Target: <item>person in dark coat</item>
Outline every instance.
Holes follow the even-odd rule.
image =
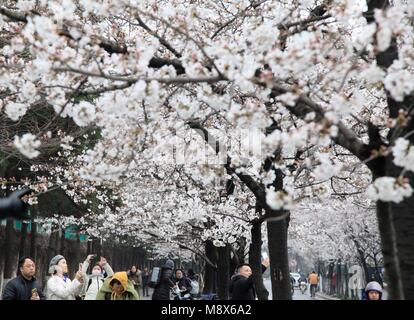
[[[150,280],[151,275],[147,267],[144,267],[141,277],[142,277],[142,284],[143,296],[149,296],[148,289],[148,284]]]
[[[183,270],[181,269],[176,269],[175,273],[175,277],[173,278],[173,282],[178,286],[181,292],[181,295],[183,298],[185,294],[189,294],[191,292],[192,288],[190,279],[186,277],[186,276]]]
[[[237,272],[231,279],[229,289],[231,297],[231,300],[256,300],[256,294],[253,281],[251,266],[247,263],[243,263],[236,268]],[[266,270],[269,265],[269,259],[267,259],[262,262],[262,274]]]
[[[28,257],[24,257],[19,260],[18,268],[18,276],[15,278],[9,281],[5,287],[2,297],[3,300],[45,300],[45,297],[39,285],[38,284],[34,275],[36,270],[34,260]]]
[[[171,260],[167,260],[161,270],[161,276],[160,283],[155,286],[154,291],[152,296],[152,300],[170,300],[170,289],[175,287],[176,286],[172,280],[174,266],[174,262]]]

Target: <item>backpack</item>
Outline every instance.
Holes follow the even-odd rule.
[[[161,279],[161,268],[157,267],[154,267],[152,271],[151,278],[149,282],[148,283],[148,287],[153,288],[155,288],[159,283],[160,285]]]
[[[191,288],[190,294],[196,295],[199,294],[199,283],[195,280],[190,280],[191,285],[192,289]]]
[[[92,284],[92,280],[94,279],[90,278],[87,285],[85,292],[87,292],[91,284]],[[102,281],[102,285],[103,284],[105,280],[101,278],[98,280]]]

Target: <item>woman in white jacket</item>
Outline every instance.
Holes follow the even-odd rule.
[[[47,282],[47,287],[46,291],[47,300],[75,300],[75,297],[79,295],[82,288],[83,282],[83,276],[80,269],[77,273],[73,281],[71,281],[67,275],[68,269],[67,264],[65,259],[62,255],[58,255],[51,259],[49,266],[49,273],[52,275]]]
[[[105,279],[103,275],[104,270],[109,278],[114,275],[114,273],[110,265],[109,265],[104,257],[101,257],[99,262],[95,264],[92,270],[92,274],[87,275],[83,291],[85,294],[84,300],[96,300],[96,296],[103,284]],[[86,259],[82,265],[82,273],[86,274],[91,261],[96,255],[88,255]]]

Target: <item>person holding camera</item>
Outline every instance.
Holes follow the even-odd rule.
[[[251,266],[247,263],[243,263],[238,265],[236,269],[236,275],[232,276],[230,284],[229,289],[231,296],[231,300],[256,300],[256,294],[253,281],[252,272]],[[262,261],[262,273],[265,272],[269,265],[269,260],[268,258]]]
[[[73,281],[71,281],[67,274],[68,272],[68,267],[65,258],[61,255],[57,255],[51,259],[49,266],[49,274],[53,275],[47,280],[46,295],[48,300],[74,300],[79,295],[82,288],[83,282],[82,266],[81,263]]]
[[[87,271],[90,264],[93,259],[97,257],[97,255],[89,254],[86,259],[82,265],[82,274],[86,275],[86,279],[85,284],[82,290],[84,294],[84,300],[96,300],[96,297],[105,280],[103,273],[105,271],[108,277],[113,277],[114,273],[110,265],[109,265],[104,257],[100,257],[100,261],[95,263],[92,269],[92,273],[87,276]]]
[[[36,270],[34,261],[29,257],[24,257],[19,260],[18,267],[18,273],[17,277],[9,281],[5,287],[2,298],[4,300],[45,300],[45,297],[39,285],[38,284],[34,275]]]

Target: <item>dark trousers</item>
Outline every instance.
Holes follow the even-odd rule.
[[[310,292],[312,297],[316,296],[315,295],[316,290],[317,288],[317,284],[311,284],[310,287]]]
[[[143,292],[143,296],[149,296],[148,289],[148,288],[147,284],[143,284],[143,289],[142,287]]]

